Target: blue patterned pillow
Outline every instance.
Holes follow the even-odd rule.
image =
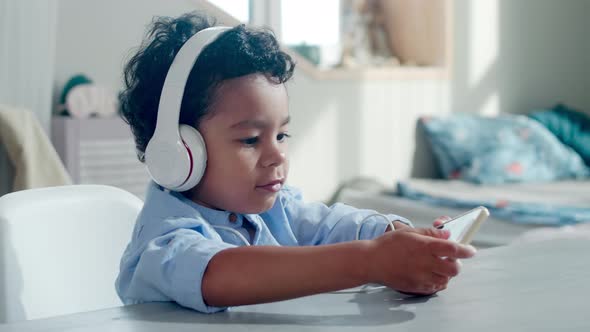
[[[539,123],[524,116],[516,115],[502,115],[494,118],[467,114],[454,114],[449,116],[436,118],[425,117],[420,120],[420,124],[424,129],[439,165],[442,175],[447,178],[461,179],[484,184],[492,184],[510,182],[547,181],[570,178],[578,178],[590,176],[590,172],[579,155],[570,148],[564,145],[549,131]]]

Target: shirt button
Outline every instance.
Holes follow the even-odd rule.
[[[228,218],[231,223],[235,223],[237,220],[238,219],[236,214],[234,213],[230,213],[229,217]]]

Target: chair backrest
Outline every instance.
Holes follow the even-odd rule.
[[[118,270],[120,258],[130,238],[135,220],[143,204],[139,198],[121,189],[102,185],[72,185],[19,191],[0,197],[0,323],[41,318],[122,305],[115,292],[114,283]]]

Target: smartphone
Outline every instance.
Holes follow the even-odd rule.
[[[462,244],[469,244],[482,223],[489,217],[489,212],[484,206],[480,206],[443,223],[436,228],[441,229],[445,229],[449,230],[451,234],[448,239]]]

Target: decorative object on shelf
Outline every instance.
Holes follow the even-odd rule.
[[[301,55],[305,58],[312,63],[317,66],[321,63],[321,51],[319,46],[315,45],[309,45],[305,43],[301,43],[303,44],[292,45],[288,47],[292,49]]]
[[[343,0],[341,12],[342,22],[341,26],[342,36],[342,58],[341,65],[345,67],[368,66],[380,66],[384,65],[393,66],[399,65],[399,61],[393,56],[389,46],[388,37],[385,24],[386,17],[380,12],[379,2],[376,0]]]
[[[377,0],[378,4],[378,10],[384,17],[384,23],[392,53],[405,65],[436,66],[443,65],[445,60],[445,19],[448,0]]]
[[[89,78],[82,74],[79,74],[74,76],[66,83],[62,92],[58,108],[59,114],[80,118],[97,117],[109,117],[117,114],[117,100],[115,95],[110,90],[103,86],[95,84]]]

